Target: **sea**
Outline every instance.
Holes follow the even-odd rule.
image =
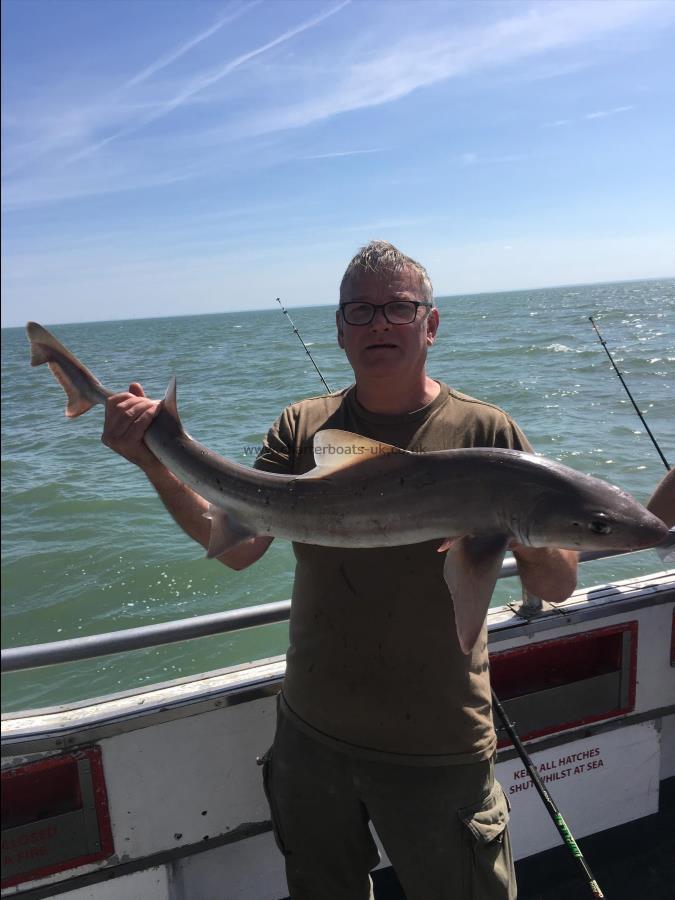
[[[74,421],[63,417],[64,395],[45,367],[31,368],[24,329],[2,329],[2,647],[15,647],[113,631],[287,599],[291,592],[294,564],[291,545],[278,539],[256,565],[237,573],[211,560],[172,521],[142,473],[101,444],[103,412],[99,406]],[[438,299],[442,327],[429,358],[429,374],[462,391],[505,408],[522,427],[538,453],[618,485],[645,503],[666,469],[588,320],[593,316],[632,395],[668,462],[675,461],[675,278],[448,297]],[[179,409],[187,431],[213,450],[241,463],[251,464],[267,430],[285,405],[325,390],[288,317],[273,303],[270,310],[49,326],[109,389],[124,390],[132,379],[141,382],[149,396],[162,397],[171,374],[177,376]],[[234,633],[2,676],[2,711],[61,705],[282,654],[287,644],[287,622]],[[288,309],[288,313],[332,390],[351,384],[352,373],[335,339],[334,306]],[[584,587],[662,570],[664,566],[652,550],[582,566],[580,582]],[[517,577],[499,582],[492,602],[496,605],[521,599]]]

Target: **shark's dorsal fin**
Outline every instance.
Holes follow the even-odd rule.
[[[300,477],[304,479],[322,477],[380,456],[392,454],[405,454],[409,452],[388,444],[349,432],[337,429],[326,429],[315,433],[313,445],[315,468]]]

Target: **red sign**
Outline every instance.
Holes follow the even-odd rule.
[[[100,747],[94,747],[37,761],[2,773],[2,888],[7,887],[107,858],[114,852]]]

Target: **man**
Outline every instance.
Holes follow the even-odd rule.
[[[264,759],[264,779],[279,847],[284,854],[292,900],[366,900],[373,895],[369,873],[379,860],[368,825],[372,821],[409,900],[516,897],[508,831],[508,803],[494,777],[495,736],[491,713],[486,627],[471,654],[465,655],[458,645],[451,602],[442,575],[443,558],[436,541],[402,547],[361,550],[294,545],[297,562],[290,627],[290,643],[274,745]],[[377,241],[362,249],[349,264],[340,288],[336,335],[355,373],[355,385],[338,393],[302,401],[287,408],[271,429],[255,466],[270,472],[301,473],[313,467],[311,444],[316,431],[335,427],[418,452],[482,445],[530,450],[524,435],[503,411],[453,390],[426,375],[426,354],[436,338],[439,320],[426,270],[390,244]],[[143,469],[180,525],[205,547],[208,543],[207,504],[164,469],[142,443],[142,436],[154,414],[155,406],[137,384],[109,401],[103,441]],[[514,550],[524,588],[548,601],[566,600],[576,584],[576,553],[516,546]],[[258,560],[272,540],[257,536],[219,557],[227,565],[238,570]]]
[[[671,529],[675,524],[675,469],[670,469],[657,486],[649,500],[646,508],[661,519]]]

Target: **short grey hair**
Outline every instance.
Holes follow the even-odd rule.
[[[402,252],[391,243],[381,240],[373,240],[361,248],[348,265],[340,285],[340,298],[348,282],[353,277],[366,272],[381,273],[397,273],[404,269],[410,269],[418,276],[424,299],[434,305],[433,290],[431,281],[425,268],[419,263]]]

